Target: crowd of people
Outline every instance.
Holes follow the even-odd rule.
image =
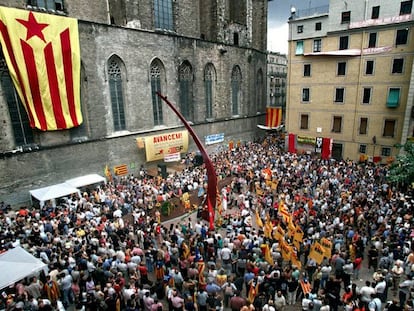
[[[358,163],[351,161],[322,160],[318,156],[285,153],[276,136],[270,135],[259,141],[242,144],[231,150],[223,148],[210,155],[219,178],[230,178],[231,182],[220,190],[221,211],[220,220],[228,219],[211,232],[207,220],[188,217],[166,225],[160,221],[159,203],[193,190],[201,193],[208,181],[204,166],[191,166],[191,153],[184,160],[186,168],[165,178],[147,176],[142,166],[138,174],[119,178],[93,189],[86,190],[80,198],[76,195],[63,199],[55,206],[49,202],[40,208],[28,207],[0,215],[0,253],[19,245],[46,263],[48,269],[2,289],[1,302],[5,310],[143,310],[147,311],[174,310],[283,311],[289,304],[305,310],[356,310],[379,311],[385,308],[389,310],[414,310],[414,244],[413,194],[411,189],[401,189],[387,183],[387,168],[373,163]],[[293,223],[305,233],[299,247],[291,246],[300,265],[284,258],[280,240],[265,234],[255,215],[263,222],[271,222],[273,228],[287,226],[280,212],[281,203],[286,207]],[[319,263],[309,256],[312,244],[323,238],[332,242],[332,252]],[[360,271],[364,265],[373,275],[360,286]],[[271,260],[265,254],[267,244]]]

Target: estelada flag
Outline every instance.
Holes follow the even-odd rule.
[[[78,126],[82,123],[82,118],[80,100],[80,52],[77,20],[72,18],[4,7],[0,7],[0,40],[5,59],[16,90],[28,114],[31,127],[45,131],[67,129]]]

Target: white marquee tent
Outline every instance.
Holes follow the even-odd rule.
[[[0,269],[1,273],[0,282],[0,290],[21,280],[27,277],[38,274],[43,269],[47,275],[47,265],[39,259],[35,257],[25,250],[19,246],[5,252],[5,253],[0,254]]]
[[[57,184],[29,191],[32,197],[36,199],[40,202],[40,206],[43,206],[46,201],[51,200],[62,197],[67,196],[73,193],[78,193],[80,197],[80,190],[66,183],[60,183],[62,184]]]
[[[106,178],[101,176],[98,174],[90,174],[82,176],[81,176],[67,180],[66,179],[65,183],[73,187],[77,188],[84,187],[90,185],[102,183],[106,183]]]

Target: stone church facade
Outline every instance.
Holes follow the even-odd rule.
[[[180,121],[164,103],[154,94],[157,90],[167,97],[193,125],[195,131],[201,139],[208,135],[224,133],[224,144],[252,139],[259,135],[256,125],[262,122],[266,104],[266,62],[267,0],[46,0],[0,0],[0,5],[50,14],[55,14],[78,18],[81,59],[81,102],[83,121],[81,126],[67,130],[43,132],[29,128],[2,55],[1,61],[0,108],[0,200],[13,205],[23,204],[29,200],[29,190],[62,182],[67,179],[90,173],[103,174],[104,167],[126,164],[129,173],[136,174],[140,166],[156,166],[158,162],[147,162],[145,152],[137,147],[136,138],[165,133],[184,129]],[[196,147],[190,138],[189,151],[197,151]]]

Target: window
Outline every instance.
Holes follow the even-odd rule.
[[[336,88],[335,91],[335,100],[333,100],[337,103],[343,103],[344,101],[344,90],[345,92],[344,88]]]
[[[404,58],[397,58],[397,59],[393,59],[392,71],[393,75],[395,73],[403,73]]]
[[[344,50],[348,49],[349,41],[349,37],[347,36],[341,36],[340,39],[339,44],[339,48],[340,50]]]
[[[311,64],[304,64],[304,76],[307,77],[311,76]]]
[[[348,63],[344,62],[339,62],[337,65],[337,75],[340,76],[345,75],[346,73],[346,64]]]
[[[212,64],[208,64],[205,69],[204,75],[205,93],[206,114],[206,118],[209,119],[209,118],[213,118],[213,84],[215,80],[215,70]]]
[[[63,11],[64,9],[63,4],[63,0],[30,0],[26,3],[34,7],[43,8],[49,10]]]
[[[308,88],[303,88],[302,91],[302,102],[309,102],[310,100],[310,89]]]
[[[408,34],[408,28],[404,29],[401,29],[397,30],[396,41],[396,45],[402,45],[407,44]]]
[[[153,121],[155,126],[161,125],[164,123],[163,118],[163,108],[162,110],[163,104],[161,98],[157,96],[156,91],[162,93],[161,86],[161,78],[163,73],[163,69],[162,65],[160,61],[156,59],[152,63],[150,68],[151,90],[152,97],[153,113]]]
[[[387,102],[387,107],[390,108],[394,108],[398,107],[399,103],[400,92],[400,88],[390,88],[389,91]]]
[[[372,60],[367,60],[366,62],[365,73],[368,75],[372,75],[374,71],[374,61]]]
[[[260,67],[256,74],[256,83],[255,88],[256,106],[257,112],[264,111],[265,111],[265,103],[266,101],[263,94],[264,86],[264,80],[263,76],[264,76],[263,72],[261,68]]]
[[[239,44],[239,33],[235,32],[233,34],[233,42],[235,46],[238,46]]]
[[[239,67],[235,66],[233,69],[231,78],[231,82],[232,102],[232,115],[239,115],[239,107],[240,103],[239,102],[241,87],[241,71]]]
[[[401,2],[400,11],[400,15],[411,14],[412,8],[412,0],[408,0],[410,1],[403,1]]]
[[[342,117],[340,116],[334,116],[333,119],[333,123],[332,132],[336,133],[340,133],[341,132],[342,124]]]
[[[193,75],[192,68],[189,62],[184,61],[179,68],[179,90],[180,110],[181,114],[185,117],[186,120],[193,120],[193,104],[192,100],[193,96]]]
[[[33,131],[30,126],[28,116],[22,103],[17,93],[15,88],[4,58],[2,54],[0,48],[0,84],[1,82],[3,96],[4,96],[7,103],[11,124],[11,130],[14,138],[14,142],[15,146],[22,146],[34,143],[34,138]]]
[[[297,28],[297,33],[303,33],[303,25],[298,25]]]
[[[361,144],[360,146],[359,144],[359,152],[363,154],[365,154],[367,149],[367,146],[365,144]]]
[[[345,11],[347,12],[342,12],[341,17],[341,23],[349,23],[351,19],[351,11]]]
[[[364,104],[368,104],[370,103],[371,95],[371,91],[372,89],[368,87],[367,87],[363,89],[363,98],[362,103]]]
[[[396,122],[395,120],[387,119],[384,122],[383,136],[386,137],[394,137],[395,126]]]
[[[125,111],[124,105],[123,90],[123,83],[121,67],[121,63],[120,59],[116,57],[112,57],[108,63],[108,77],[110,92],[110,96],[112,108],[113,121],[114,131],[120,131],[126,129]]]
[[[154,12],[155,28],[158,29],[174,30],[173,25],[173,11],[172,0],[154,0]]]
[[[315,31],[320,31],[322,28],[322,23],[320,22],[316,22],[315,25]]]
[[[300,119],[300,129],[309,129],[309,115],[307,114],[301,114]]]
[[[313,52],[321,52],[321,44],[322,42],[321,41],[323,40],[319,39],[315,39],[313,42]]]
[[[377,33],[375,32],[371,33],[369,33],[369,37],[368,48],[372,48],[376,47],[377,35]]]
[[[303,55],[304,51],[304,42],[302,41],[297,41],[296,44],[296,49],[295,54],[298,55]]]
[[[379,17],[380,10],[380,6],[373,6],[372,8],[371,19],[378,19]]]
[[[367,134],[368,118],[364,117],[362,118],[360,118],[359,134],[361,135],[365,135]]]
[[[389,147],[382,147],[381,150],[381,156],[387,157],[391,155],[391,148]]]

